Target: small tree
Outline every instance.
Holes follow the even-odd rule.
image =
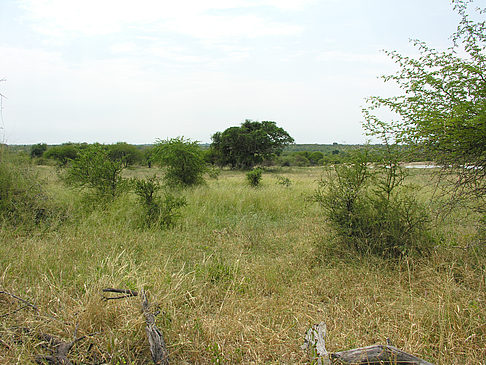
[[[172,185],[178,185],[184,187],[200,184],[204,182],[203,175],[207,170],[207,166],[202,151],[197,142],[181,137],[169,139],[163,141],[159,140],[155,145],[153,154],[154,158],[159,164],[166,167],[165,180]]]
[[[123,169],[123,165],[121,161],[114,161],[109,158],[106,146],[98,144],[93,144],[84,149],[79,152],[79,156],[73,161],[66,174],[65,179],[68,184],[78,187],[86,187],[94,190],[101,196],[113,198],[117,196],[120,191],[123,181],[121,174]]]
[[[66,143],[58,146],[54,146],[47,149],[44,153],[43,157],[56,160],[61,167],[65,167],[69,161],[76,159],[78,154],[78,148],[74,144],[70,143]]]
[[[311,163],[310,162],[307,156],[309,155],[308,152],[304,151],[300,151],[302,152],[298,152],[294,153],[294,165],[302,167],[307,166]]]
[[[461,0],[453,0],[454,7],[462,18],[457,30],[453,35],[451,48],[441,51],[432,48],[423,42],[416,40],[412,42],[420,54],[415,58],[402,55],[397,52],[386,52],[398,66],[397,73],[383,77],[385,81],[391,81],[400,87],[403,93],[395,97],[370,97],[368,106],[364,111],[366,122],[364,126],[370,134],[380,137],[386,143],[394,140],[424,151],[443,167],[443,171],[449,171],[460,177],[453,180],[455,191],[474,195],[482,201],[482,209],[485,210],[486,184],[486,25],[484,19],[486,9],[480,9],[474,17],[484,20],[474,21],[468,13],[468,6],[475,1]],[[386,108],[398,116],[397,120],[382,121],[374,111],[379,108]]]
[[[126,168],[142,160],[142,153],[138,150],[136,146],[129,144],[125,142],[120,142],[108,146],[108,155],[112,160],[117,161],[121,161],[124,167]]]
[[[151,147],[149,147],[143,150],[143,160],[145,164],[146,164],[148,168],[152,168],[153,158],[154,158],[153,153],[153,148]]]
[[[43,143],[39,143],[31,146],[30,154],[31,158],[40,157],[42,157],[43,153],[47,150],[47,144]]]
[[[324,157],[324,155],[322,152],[318,151],[315,151],[311,153],[309,157],[310,162],[314,165],[318,165]]]
[[[260,186],[262,177],[263,170],[259,168],[257,168],[250,171],[246,173],[247,180],[250,186],[255,187],[256,187]]]
[[[169,228],[175,225],[176,221],[181,217],[180,209],[188,204],[184,197],[176,196],[169,192],[165,192],[163,199],[157,194],[162,188],[155,174],[153,177],[142,179],[135,179],[131,181],[134,188],[134,192],[138,195],[140,202],[144,208],[143,218],[140,225],[142,228],[147,227],[158,226],[162,228]]]

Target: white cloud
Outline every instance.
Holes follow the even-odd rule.
[[[333,62],[338,63],[345,62],[365,64],[391,64],[390,58],[383,53],[378,51],[371,53],[360,53],[348,52],[336,50],[332,50],[319,53],[316,57],[316,60],[326,62]]]
[[[133,42],[124,42],[122,43],[117,43],[110,46],[110,51],[116,54],[132,53],[137,51],[137,45]]]
[[[92,36],[118,33],[132,28],[161,31],[166,30],[199,38],[255,37],[269,35],[287,35],[301,32],[301,27],[283,22],[272,21],[259,14],[257,9],[262,6],[268,6],[281,10],[297,10],[302,8],[313,0],[263,0],[257,1],[245,0],[181,0],[177,1],[157,0],[144,0],[135,2],[131,0],[86,0],[82,1],[62,0],[23,0],[21,4],[26,13],[24,20],[31,22],[34,29],[42,34],[57,38],[66,38],[72,35]],[[235,14],[230,11],[244,9],[250,11],[250,15]],[[226,11],[220,14],[216,15],[211,11]]]
[[[239,38],[254,38],[262,36],[293,35],[302,32],[302,27],[300,26],[267,20],[261,17],[253,15],[227,16],[219,16],[198,14],[181,17],[175,17],[167,21],[163,27],[175,32],[184,34],[205,40],[219,40]]]

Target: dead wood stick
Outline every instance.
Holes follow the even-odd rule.
[[[0,344],[7,348],[7,349],[11,349],[10,345],[9,345],[4,341],[0,338]]]
[[[1,292],[0,290],[0,294],[3,294],[8,295],[20,301],[30,307],[36,309],[34,310],[39,311],[38,307],[23,299],[13,294],[2,290]]]
[[[125,294],[125,295],[114,297],[109,297],[103,296],[103,300],[107,301],[108,300],[113,300],[125,298],[134,296],[138,296],[138,292],[133,290],[127,289],[107,288],[101,290],[105,293],[114,293]]]
[[[390,345],[377,345],[353,349],[345,351],[330,353],[326,351],[325,345],[326,327],[324,322],[313,326],[307,331],[305,338],[305,342],[302,348],[308,349],[313,360],[319,365],[342,364],[379,365],[385,364],[394,365],[434,365],[426,361]]]
[[[302,344],[302,349],[307,349],[313,361],[316,361],[318,365],[329,365],[331,364],[328,353],[325,347],[326,326],[324,322],[313,325],[307,332],[305,338],[305,342],[303,346]]]
[[[7,313],[0,316],[0,318],[3,318],[20,311],[25,308],[29,307],[29,305],[25,305],[17,309]]]
[[[46,362],[50,364],[68,365],[72,365],[72,363],[67,356],[74,344],[74,341],[69,343],[60,340],[48,334],[40,334],[38,337],[47,343],[54,348],[53,355],[49,356],[41,355],[36,356],[36,361],[38,364],[42,364]]]
[[[333,361],[335,360],[341,364],[355,364],[378,365],[382,364],[405,365],[434,365],[426,361],[392,346],[384,345],[375,345],[366,347],[353,349],[339,352],[332,353],[330,356]]]
[[[127,289],[108,288],[107,288],[106,288],[101,291],[106,292],[110,292],[117,293],[128,294],[132,296],[137,296],[138,294],[138,292],[133,290]]]
[[[59,365],[72,365],[72,363],[67,356],[69,352],[76,343],[88,337],[93,336],[99,333],[98,331],[97,333],[89,334],[78,338],[74,338],[72,342],[66,342],[58,339],[51,335],[42,333],[37,336],[43,341],[47,342],[53,349],[51,349],[53,355],[36,355],[36,362],[39,364],[43,364],[46,362],[50,364]],[[77,327],[75,331],[77,333]]]
[[[141,291],[142,301],[142,311],[145,317],[146,325],[146,331],[150,347],[152,358],[155,364],[165,365],[169,365],[169,357],[167,348],[161,332],[155,324],[155,317],[151,311],[150,313],[148,300],[146,294],[144,290]]]

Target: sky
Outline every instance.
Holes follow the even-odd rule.
[[[364,143],[367,139],[361,127],[363,119],[361,111],[367,97],[374,95],[390,96],[397,92],[393,85],[383,82],[378,76],[395,72],[397,68],[382,50],[395,50],[407,55],[418,54],[408,39],[419,39],[440,50],[448,47],[459,20],[448,0],[96,0],[0,0],[0,80],[0,93],[7,98],[2,98],[2,139],[8,144],[83,142],[114,143],[120,141],[136,144],[152,143],[156,140],[182,136],[205,143],[210,142],[212,134],[243,123],[246,119],[274,121],[294,138],[296,143]]]

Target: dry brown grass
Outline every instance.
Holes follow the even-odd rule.
[[[71,360],[86,363],[105,362],[114,364],[151,363],[138,297],[105,302],[101,300],[101,288],[108,287],[147,289],[152,305],[162,311],[156,319],[168,342],[172,364],[240,363],[245,364],[280,363],[302,365],[310,360],[300,347],[305,331],[314,323],[325,321],[328,327],[328,350],[334,351],[385,342],[388,337],[398,347],[438,364],[482,364],[486,356],[486,284],[484,248],[475,246],[464,249],[453,247],[451,242],[463,246],[472,242],[474,230],[472,218],[461,221],[461,226],[451,230],[448,221],[438,228],[445,238],[430,257],[405,259],[399,262],[385,261],[379,258],[358,256],[337,246],[319,208],[305,199],[315,188],[320,169],[293,169],[264,174],[262,187],[256,190],[246,186],[244,173],[225,171],[219,179],[186,192],[189,204],[179,225],[170,231],[139,230],[132,227],[133,197],[125,196],[106,209],[79,213],[79,201],[74,192],[66,192],[49,173],[52,191],[67,205],[74,218],[55,230],[26,233],[4,229],[0,233],[0,288],[24,298],[38,307],[38,312],[30,308],[19,309],[22,305],[12,297],[0,294],[0,364],[33,364],[35,354],[47,353],[34,334],[49,333],[67,341],[72,340],[76,327],[78,336],[94,334],[75,345],[70,354]],[[289,188],[276,184],[276,174],[290,178],[293,184]],[[128,171],[131,176],[153,173],[147,169]],[[418,185],[428,181],[426,175],[413,176]]]

